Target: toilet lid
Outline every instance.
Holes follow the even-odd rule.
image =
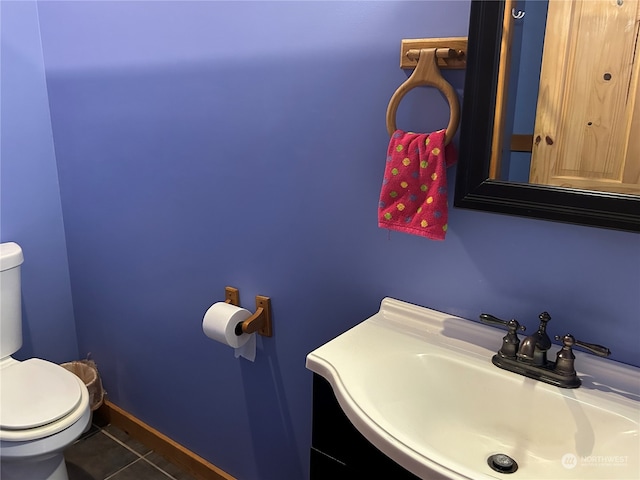
[[[8,366],[0,371],[0,428],[8,430],[21,430],[38,427],[55,421],[63,417],[76,408],[80,402],[82,390],[80,384],[72,373],[53,363],[39,359],[30,359]]]

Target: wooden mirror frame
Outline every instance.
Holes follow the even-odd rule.
[[[504,7],[504,0],[472,0],[471,4],[469,33],[460,141],[460,149],[455,187],[454,206],[464,208],[585,225],[640,232],[640,196],[493,180],[489,178],[494,117],[498,85],[498,76]]]

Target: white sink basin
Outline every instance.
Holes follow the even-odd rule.
[[[504,331],[389,298],[383,300],[380,311],[360,324],[307,355],[306,367],[330,381],[340,405],[355,427],[375,446],[406,469],[422,478],[481,479],[640,479],[640,369],[575,351],[576,368],[583,384],[578,389],[562,389],[497,368],[491,362],[491,357],[500,347]],[[518,463],[518,470],[510,474],[495,472],[487,463],[488,456],[500,453],[508,455]],[[555,348],[549,352],[549,359],[555,359]]]

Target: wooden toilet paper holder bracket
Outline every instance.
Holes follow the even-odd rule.
[[[247,319],[236,326],[235,332],[238,336],[244,333],[250,334],[255,332],[263,336],[272,337],[272,323],[271,304],[270,297],[258,295],[256,297],[256,311]],[[227,303],[240,307],[239,290],[233,287],[225,287],[225,303]]]

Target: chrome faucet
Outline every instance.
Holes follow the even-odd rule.
[[[610,355],[610,350],[604,346],[578,341],[570,333],[563,336],[555,336],[555,340],[561,340],[564,346],[558,351],[555,362],[547,360],[547,352],[552,345],[551,340],[546,332],[546,325],[552,318],[546,311],[539,315],[540,323],[537,331],[524,339],[521,344],[517,334],[518,329],[523,331],[527,329],[514,319],[506,321],[489,314],[481,314],[479,319],[485,323],[506,327],[508,332],[503,341],[501,348],[492,359],[492,363],[500,368],[564,388],[576,388],[580,386],[581,382],[575,371],[574,364],[575,357],[571,347],[579,346],[596,355],[605,357]]]

